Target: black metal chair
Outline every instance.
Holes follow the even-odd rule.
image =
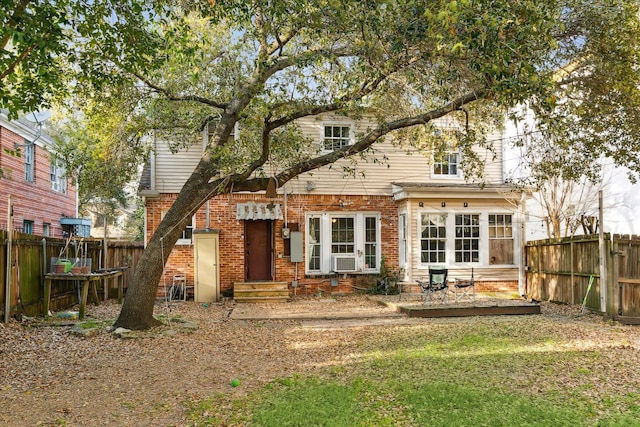
[[[426,281],[417,280],[421,287],[425,302],[434,302],[447,303],[447,296],[449,292],[448,279],[448,269],[444,268],[429,268],[429,278],[428,282]]]
[[[454,287],[455,295],[455,302],[459,302],[465,298],[475,302],[476,295],[475,291],[474,272],[472,267],[471,272],[471,276],[470,280],[455,279]]]

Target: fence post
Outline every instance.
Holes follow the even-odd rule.
[[[8,212],[7,235],[7,255],[5,289],[4,323],[8,323],[10,315],[12,279],[13,278],[12,263],[12,240],[13,234],[12,230],[13,222],[13,211],[12,196],[8,194],[8,207],[7,214]]]
[[[605,262],[606,251],[604,238],[603,209],[603,191],[599,190],[598,194],[599,210],[599,235],[598,239],[599,243],[599,270],[600,276],[599,280],[600,296],[600,308],[601,312],[606,312],[607,306],[607,299],[606,294],[608,289],[607,278],[607,274]]]

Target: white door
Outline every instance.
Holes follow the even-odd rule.
[[[220,300],[219,271],[218,246],[219,248],[219,236],[217,232],[213,232],[199,233],[195,232],[193,236],[194,238],[194,254],[195,258],[194,263],[195,267],[194,290],[194,297],[196,302],[215,302]]]

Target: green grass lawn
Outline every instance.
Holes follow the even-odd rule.
[[[593,325],[555,322],[543,317],[477,318],[474,322],[427,322],[423,325],[382,329],[358,343],[359,354],[356,359],[310,374],[301,373],[274,381],[246,397],[232,400],[224,412],[219,409],[228,396],[221,395],[202,400],[190,408],[189,416],[193,426],[220,425],[290,426],[600,426],[640,426],[640,391],[637,386],[625,387],[623,379],[614,376],[625,376],[625,369],[640,369],[626,365],[623,336],[621,349],[603,348]]]

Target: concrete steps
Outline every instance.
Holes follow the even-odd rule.
[[[287,302],[289,298],[288,282],[241,282],[234,284],[234,300],[238,303],[278,303]]]

